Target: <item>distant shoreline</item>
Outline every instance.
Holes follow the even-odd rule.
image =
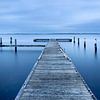
[[[0,34],[1,35],[100,35],[100,33],[8,33],[6,34]]]

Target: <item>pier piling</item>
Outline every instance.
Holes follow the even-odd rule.
[[[80,38],[78,38],[78,47],[80,44]]]
[[[0,46],[2,46],[2,38],[0,38]]]
[[[74,35],[73,42],[74,44],[75,42],[75,37]]]
[[[12,37],[10,37],[10,44],[12,44]]]
[[[84,47],[86,50],[86,38],[84,38]]]
[[[94,47],[95,51],[95,55],[97,52],[97,39],[95,39]]]
[[[15,38],[15,52],[17,52],[17,40]]]

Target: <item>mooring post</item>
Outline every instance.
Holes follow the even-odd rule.
[[[10,37],[10,44],[12,44],[12,37]]]
[[[15,38],[15,52],[17,52],[17,40]]]
[[[75,44],[75,35],[73,41]]]
[[[95,39],[94,50],[95,48],[95,53],[97,53],[97,39]]]
[[[2,46],[2,38],[0,38],[0,46]]]
[[[84,48],[86,48],[86,38],[84,38]]]
[[[78,47],[80,43],[80,38],[78,38]]]

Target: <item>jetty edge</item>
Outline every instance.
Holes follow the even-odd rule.
[[[16,100],[97,100],[95,96],[90,89],[80,74],[77,70],[75,66],[69,57],[65,54],[63,50],[60,46],[56,40],[57,39],[51,39],[43,50],[37,61],[31,71],[23,85],[15,99]]]

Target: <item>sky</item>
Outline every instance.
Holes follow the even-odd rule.
[[[55,33],[60,32],[58,33],[65,32],[63,33],[72,32],[100,32],[100,0],[0,0],[0,33],[4,34],[7,33]]]

